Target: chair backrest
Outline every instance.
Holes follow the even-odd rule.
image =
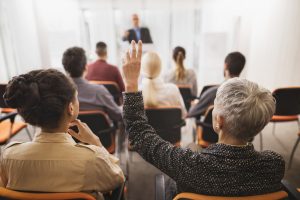
[[[299,115],[300,113],[300,87],[289,87],[285,88],[281,88],[274,90],[273,95],[276,100],[276,110],[275,115]]]
[[[5,92],[6,86],[8,84],[0,84],[0,108],[8,108],[8,107],[5,102],[3,96]]]
[[[208,89],[212,87],[218,86],[218,84],[213,84],[211,85],[205,85],[202,89],[199,96],[200,98],[204,92]]]
[[[23,192],[11,190],[6,188],[0,187],[0,199],[3,200],[15,199],[20,200],[50,200],[48,199],[55,200],[60,200],[75,199],[92,200],[96,200],[94,197],[89,194],[81,192],[67,193],[37,193]]]
[[[283,199],[288,197],[288,194],[284,191],[277,191],[279,192],[270,193],[266,194],[249,196],[235,197],[230,197],[214,196],[210,196],[198,194],[190,193],[181,193],[176,196],[173,200],[187,199],[192,200],[278,200]]]
[[[174,144],[180,141],[181,137],[181,127],[185,125],[184,119],[183,121],[182,119],[181,108],[177,107],[165,107],[149,108],[145,108],[146,115],[148,119],[149,124],[156,130],[157,134],[161,136],[163,139],[168,141]]]
[[[88,111],[80,111],[78,117],[82,122],[86,123],[93,132],[95,134],[100,138],[101,142],[105,148],[109,148],[112,144],[112,139],[111,134],[113,134],[115,130],[115,128],[111,122],[110,121],[106,113],[102,111],[96,110],[92,110]]]
[[[187,109],[188,111],[191,106],[191,101],[195,99],[195,98],[192,94],[192,86],[190,85],[177,85],[178,88],[184,101],[186,109]]]
[[[216,143],[218,140],[218,134],[213,130],[212,117],[212,112],[214,107],[212,106],[210,106],[206,111],[205,115],[204,116],[203,123],[199,124],[202,126],[202,140],[203,140],[210,143]]]
[[[114,102],[115,101],[117,105],[121,105],[122,103],[122,93],[117,83],[113,81],[95,81],[91,80],[93,81],[88,81],[93,84],[103,85],[110,93],[114,98]]]

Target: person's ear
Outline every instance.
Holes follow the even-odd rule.
[[[216,123],[215,128],[218,132],[219,131],[223,129],[224,119],[222,116],[218,115],[216,115]]]
[[[75,110],[73,102],[70,102],[68,106],[68,108],[67,112],[69,116],[73,116],[75,112]]]

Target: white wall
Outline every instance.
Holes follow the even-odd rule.
[[[299,23],[300,15],[300,0],[270,0],[268,1],[260,1],[257,11],[253,17],[249,49],[247,78],[260,83],[271,89],[279,87],[295,85],[300,85],[300,21]]]
[[[223,80],[223,64],[225,56],[232,51],[240,51],[247,56],[247,64],[242,76],[259,83],[271,89],[283,86],[300,85],[300,0],[294,0],[167,0],[163,1],[155,0],[135,0],[130,3],[119,0],[114,1],[106,0],[14,0],[8,1],[0,0],[1,4],[0,33],[3,40],[1,44],[4,50],[0,56],[0,66],[5,65],[6,70],[1,69],[0,82],[11,76],[39,67],[56,67],[61,68],[61,57],[64,50],[69,47],[77,45],[85,48],[89,57],[94,57],[95,43],[102,40],[109,44],[109,58],[111,63],[120,64],[122,44],[119,38],[125,29],[130,28],[130,15],[135,12],[139,13],[143,24],[149,27],[157,50],[163,59],[165,72],[172,67],[172,48],[178,45],[184,46],[187,50],[186,66],[196,69],[198,75],[200,87],[207,84],[218,83]],[[4,53],[9,59],[3,59]]]

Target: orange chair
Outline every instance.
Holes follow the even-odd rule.
[[[276,200],[283,199],[288,197],[288,193],[284,191],[279,191],[277,192],[259,195],[250,196],[236,197],[228,197],[214,196],[210,196],[198,194],[190,193],[181,193],[176,196],[173,200],[187,199],[194,200]]]
[[[122,105],[123,101],[122,100],[122,93],[117,83],[112,81],[95,81],[91,80],[93,81],[88,81],[93,84],[103,85],[110,93],[114,98],[114,102],[115,101],[117,105]]]
[[[6,144],[9,140],[10,138],[14,136],[18,133],[23,129],[25,128],[30,140],[32,139],[31,135],[27,128],[27,124],[23,122],[15,122],[15,118],[17,114],[16,112],[11,112],[13,113],[8,113],[8,114],[1,117],[0,118],[0,144]]]
[[[92,200],[96,200],[94,197],[89,194],[81,192],[67,193],[34,193],[26,192],[14,191],[6,188],[0,187],[0,197],[7,199],[24,200],[58,200],[77,199]]]
[[[273,95],[276,100],[276,111],[274,115],[271,120],[273,124],[273,130],[272,132],[274,135],[275,131],[275,124],[279,122],[290,122],[294,121],[298,123],[298,128],[300,132],[300,122],[298,116],[299,114],[300,116],[300,87],[288,87],[286,88],[281,88],[274,90]],[[300,140],[300,134],[298,134],[298,138],[293,148],[288,165],[289,170],[290,169],[292,164],[293,157]],[[261,147],[262,145],[262,136],[261,138]]]

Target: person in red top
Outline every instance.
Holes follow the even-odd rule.
[[[103,42],[98,42],[96,45],[96,54],[98,55],[99,59],[92,63],[88,65],[87,69],[87,73],[85,78],[90,81],[92,80],[97,81],[111,81],[116,82],[122,93],[124,90],[124,83],[122,78],[120,72],[116,66],[111,65],[106,62],[107,58],[107,45]]]

